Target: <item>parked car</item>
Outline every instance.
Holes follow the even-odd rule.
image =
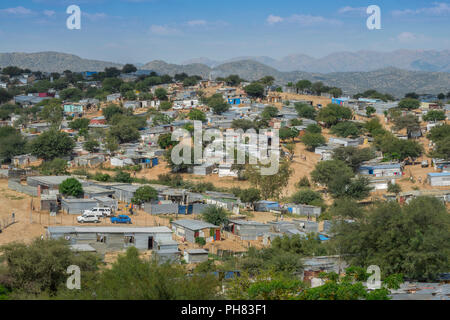
[[[84,211],[83,214],[90,214],[95,215],[101,217],[110,217],[112,213],[111,208],[105,207],[95,207]]]
[[[116,217],[111,217],[110,219],[111,223],[115,224],[119,223],[124,224],[131,224],[131,218],[126,215],[120,215]]]
[[[100,221],[99,217],[97,215],[89,214],[84,214],[82,215],[77,217],[78,224],[79,223],[99,223]]]

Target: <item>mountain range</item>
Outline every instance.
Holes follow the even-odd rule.
[[[296,71],[300,71],[323,73],[338,72],[371,71],[391,67],[414,71],[450,72],[450,50],[439,51],[431,50],[397,50],[391,52],[369,51],[345,52],[336,52],[321,58],[316,58],[303,54],[294,54],[286,56],[280,59],[275,59],[264,56],[246,56],[238,57],[223,61],[217,61],[206,58],[199,58],[188,60],[180,64],[187,64],[198,63],[207,65],[210,67],[215,67],[224,63],[245,60],[253,60],[285,72]]]
[[[371,89],[401,97],[407,92],[430,93],[436,94],[442,92],[447,93],[450,89],[450,51],[417,51],[399,50],[394,52],[384,54],[379,52],[362,51],[354,53],[337,53],[326,58],[317,59],[303,55],[294,55],[278,60],[267,57],[238,57],[225,62],[219,62],[204,58],[195,59],[181,64],[172,64],[159,60],[155,60],[143,65],[139,64],[139,69],[156,71],[157,73],[174,75],[178,73],[184,72],[190,75],[199,75],[205,78],[225,77],[231,74],[237,74],[242,78],[250,81],[257,80],[265,76],[274,76],[278,85],[305,79],[312,81],[322,81],[325,85],[340,87],[347,94],[353,94]],[[83,59],[74,55],[55,52],[41,52],[39,53],[0,53],[0,67],[13,65],[23,68],[28,68],[34,71],[59,72],[66,70],[71,70],[75,72],[90,71],[101,71],[108,67],[114,67],[121,68],[123,64],[94,60]],[[327,71],[313,71],[322,69]]]

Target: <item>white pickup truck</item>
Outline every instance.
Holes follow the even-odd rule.
[[[95,215],[89,214],[84,214],[82,215],[77,217],[78,224],[79,223],[99,223],[100,221],[99,217]]]
[[[110,217],[112,212],[111,209],[112,208],[104,207],[95,207],[84,211],[83,214],[94,215],[100,217]]]

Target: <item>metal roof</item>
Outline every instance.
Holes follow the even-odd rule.
[[[216,226],[212,224],[199,220],[194,220],[184,219],[182,220],[178,220],[172,221],[172,224],[178,225],[185,228],[192,230],[199,230],[207,228],[219,228],[219,226]]]
[[[428,176],[433,177],[437,177],[450,176],[450,172],[437,172],[435,173],[428,173]]]
[[[208,254],[209,252],[207,250],[203,249],[189,249],[185,251],[189,254]]]
[[[173,233],[169,228],[164,226],[154,227],[122,227],[124,226],[116,227],[82,227],[74,226],[76,227],[64,226],[56,226],[52,227],[48,227],[48,231],[51,233]]]

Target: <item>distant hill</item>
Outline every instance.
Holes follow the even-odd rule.
[[[389,93],[395,96],[400,97],[409,92],[414,91],[420,93],[432,93],[436,94],[442,92],[447,93],[450,89],[450,73],[442,72],[410,71],[390,67],[368,72],[338,72],[325,74],[323,73],[313,73],[300,71],[284,72],[258,62],[250,60],[237,61],[225,63],[213,68],[200,64],[180,65],[170,64],[160,61],[154,61],[145,65],[143,69],[147,68],[155,71],[159,73],[167,73],[171,75],[182,72],[192,75],[200,75],[206,78],[226,77],[231,74],[238,74],[240,77],[249,81],[257,80],[268,75],[273,76],[278,84],[284,84],[290,81],[295,82],[302,79],[307,79],[311,81],[322,81],[326,85],[339,87],[343,89],[346,94],[353,94],[370,89],[374,89],[384,93]]]
[[[109,62],[93,60],[83,59],[75,55],[55,52],[41,52],[37,53],[0,53],[0,67],[13,66],[17,66],[24,69],[29,69],[33,71],[54,72],[62,72],[66,70],[70,70],[74,72],[93,71],[102,71],[107,67],[113,67],[122,68],[121,64]]]
[[[190,75],[197,75],[207,78],[225,77],[231,74],[237,74],[242,78],[250,81],[257,80],[268,75],[273,76],[278,84],[284,84],[290,81],[295,82],[302,79],[307,79],[311,81],[322,81],[325,85],[341,87],[346,94],[353,94],[369,89],[373,89],[400,97],[406,93],[414,91],[420,93],[446,93],[450,91],[450,72],[436,72],[436,70],[450,70],[450,51],[417,51],[399,50],[395,52],[383,54],[369,51],[352,53],[348,52],[337,53],[321,59],[323,69],[362,69],[365,65],[379,68],[374,70],[366,71],[339,71],[330,73],[311,71],[307,70],[318,68],[316,59],[303,55],[291,55],[278,61],[268,57],[255,57],[256,61],[247,57],[239,60],[230,59],[225,64],[202,58],[213,67],[198,62],[179,65],[157,60],[139,66],[140,69],[150,70],[163,74],[173,75],[184,72]],[[122,68],[121,64],[102,61],[83,59],[75,55],[53,52],[41,52],[39,53],[0,53],[0,67],[13,65],[23,68],[28,68],[34,71],[59,72],[66,70],[71,70],[75,72],[90,71],[102,71],[107,67],[113,67]],[[385,57],[390,57],[390,64],[406,66],[402,68],[385,66]],[[299,65],[303,63],[305,67],[286,71],[289,65]],[[424,70],[419,71],[409,70],[413,67]],[[271,66],[276,63],[279,67]]]
[[[321,58],[316,58],[303,54],[292,54],[280,59],[274,59],[269,57],[259,56],[250,56],[233,58],[220,62],[206,63],[208,66],[213,67],[224,63],[242,60],[253,60],[267,65],[278,70],[287,72],[300,70],[308,72],[317,72],[322,73],[341,72],[372,71],[390,67],[414,71],[450,72],[450,50],[439,51],[431,50],[398,50],[390,52],[371,51],[343,52],[335,52]],[[204,63],[207,58],[189,60],[199,63]]]

